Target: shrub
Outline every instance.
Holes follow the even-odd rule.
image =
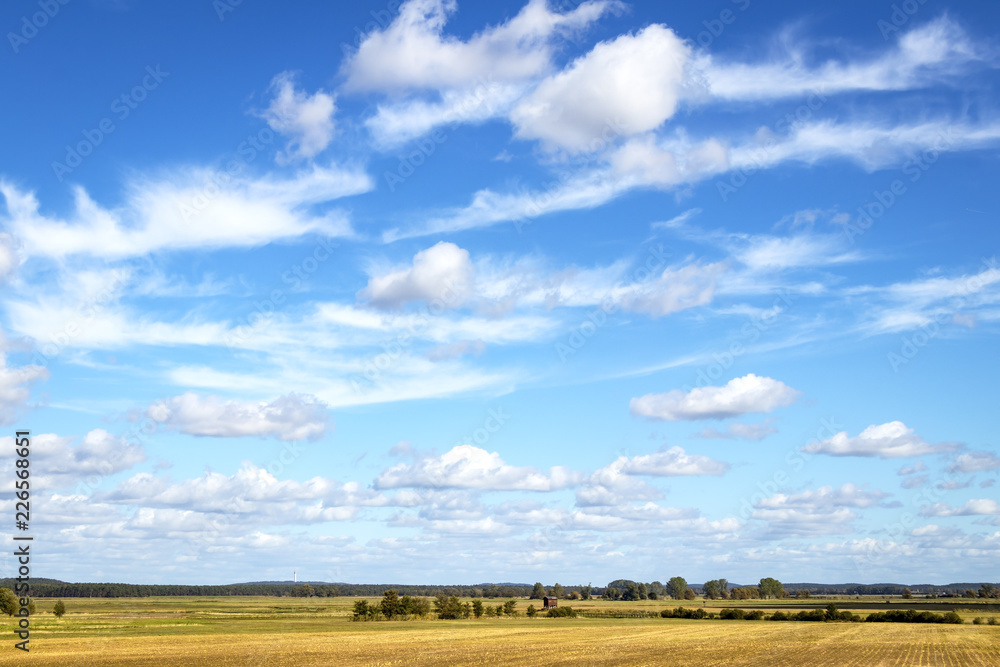
[[[794,615],[794,617],[790,620],[803,621],[818,622],[827,620],[827,616],[824,610],[815,609],[808,611],[801,611]]]
[[[975,625],[979,625],[983,624],[984,620],[982,617],[977,617],[973,619],[973,624]]]
[[[962,624],[962,619],[958,614],[952,611],[940,615],[927,611],[918,612],[912,608],[905,610],[890,610],[884,612],[869,614],[865,621],[870,622],[920,623],[935,623]]]
[[[703,608],[689,609],[682,607],[678,607],[675,609],[668,608],[661,611],[660,616],[664,618],[675,618],[698,619],[706,618],[708,614]]]
[[[745,618],[746,614],[745,610],[737,608],[727,608],[729,609],[724,609],[719,612],[719,618],[729,620],[741,620]]]
[[[753,620],[751,621],[762,620],[764,617],[764,612],[760,610],[753,610],[748,612],[744,616],[745,620]]]
[[[782,611],[777,611],[771,616],[769,620],[776,621],[786,621],[790,620],[790,616],[786,613]]]
[[[576,617],[577,615],[575,611],[570,606],[563,606],[561,607],[550,608],[547,613],[547,616],[552,617]]]
[[[991,616],[988,620],[988,625],[992,626],[997,624],[996,618]]]

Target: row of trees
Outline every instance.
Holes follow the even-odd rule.
[[[389,620],[426,617],[431,611],[431,603],[429,599],[421,597],[399,596],[398,591],[391,589],[384,592],[382,600],[375,604],[363,599],[356,600],[353,609],[353,620],[358,621]],[[511,599],[496,605],[485,605],[481,599],[475,599],[469,602],[463,602],[456,596],[438,594],[435,598],[433,604],[434,611],[439,619],[451,619],[511,616],[517,616],[517,600]],[[529,615],[533,616],[534,608],[529,606]]]

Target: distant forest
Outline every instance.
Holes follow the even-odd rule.
[[[532,596],[534,585],[521,583],[490,583],[467,585],[350,584],[346,583],[273,581],[201,586],[176,584],[150,585],[119,583],[72,583],[51,579],[33,579],[31,583],[32,597],[57,598],[94,597],[214,596],[378,597],[391,588],[401,595],[434,597],[440,595],[476,598],[526,598]],[[961,597],[971,591],[978,591],[985,585],[989,591],[1000,584],[956,583],[945,585],[898,584],[890,583],[865,585],[849,583],[844,584],[784,583],[786,591],[806,591],[814,595],[903,595],[907,588],[914,595],[933,595],[939,597]],[[558,589],[560,597],[568,597],[585,590],[589,596],[622,599],[617,595],[606,597],[605,593],[609,588],[621,591],[632,590],[637,582],[621,579],[602,587],[583,585],[576,586],[555,584],[547,590]],[[14,578],[0,579],[0,587],[12,588],[17,582]],[[658,582],[640,585],[650,591],[663,590],[663,585]],[[703,586],[692,585],[692,590],[700,595],[705,592]],[[728,584],[734,589],[743,587],[737,584]]]

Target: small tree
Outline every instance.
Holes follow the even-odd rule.
[[[529,605],[526,610],[526,615],[530,618],[534,618],[537,614],[537,610],[534,606],[535,605]]]
[[[10,589],[4,588],[0,588],[0,612],[9,616],[11,616],[18,611],[19,605],[18,598]]]
[[[546,594],[544,587],[540,582],[536,582],[528,599],[542,599]]]
[[[472,601],[472,610],[473,616],[477,619],[481,618],[483,614],[484,610],[484,606],[482,600],[476,599]]]
[[[678,575],[670,579],[667,583],[667,589],[673,599],[683,599],[684,593],[688,586],[686,580]]]
[[[683,594],[684,600],[692,600],[696,599],[696,595],[692,588],[686,588]]]
[[[559,584],[560,583],[555,583],[551,590],[551,594],[553,597],[561,599],[564,595],[564,587]]]
[[[63,601],[59,600],[54,604],[53,612],[57,618],[61,618],[66,612],[66,609]]]
[[[902,595],[903,599],[912,599],[913,595],[909,588],[904,588]]]
[[[779,598],[784,596],[784,590],[780,581],[770,577],[768,578],[761,578],[759,585],[759,591],[762,598]]]
[[[585,586],[580,586],[580,592],[582,600],[589,600],[591,596],[591,585],[589,584]]]
[[[506,601],[503,605],[502,610],[504,615],[511,616],[517,616],[516,606],[518,601],[511,599]]]
[[[383,600],[381,601],[380,606],[383,615],[389,620],[391,620],[402,612],[400,599],[396,590],[386,590],[384,594]]]

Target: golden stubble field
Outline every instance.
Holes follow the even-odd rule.
[[[148,598],[142,599],[66,600],[69,614],[58,620],[50,612],[53,601],[39,600],[39,614],[34,616],[30,655],[14,649],[13,620],[4,619],[5,639],[0,647],[0,665],[79,666],[145,665],[185,666],[476,665],[525,664],[568,665],[765,665],[775,667],[808,665],[907,666],[1000,666],[1000,626],[843,623],[817,623],[659,619],[487,619],[460,621],[425,620],[359,623],[349,621],[351,599],[207,598]],[[630,608],[630,603],[594,603],[588,606],[603,608]],[[667,604],[645,602],[642,608],[661,608]],[[518,602],[522,613],[528,601]]]

